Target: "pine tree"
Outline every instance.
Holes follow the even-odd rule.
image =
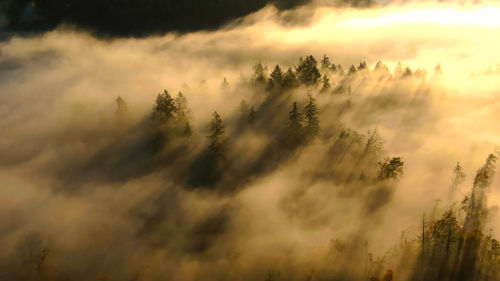
[[[176,112],[177,122],[179,123],[183,123],[187,121],[190,113],[190,111],[188,107],[188,103],[186,97],[179,91],[177,96],[175,99]]]
[[[176,106],[175,101],[170,95],[167,90],[163,90],[165,91],[157,96],[153,110],[152,116],[153,120],[161,124],[163,124],[172,119],[175,115],[177,110]]]
[[[252,77],[252,83],[257,84],[264,84],[266,81],[267,66],[266,66],[259,62],[254,65],[254,73]]]
[[[394,71],[394,75],[399,77],[400,76],[403,74],[403,66],[401,62],[398,62],[398,63],[395,68]]]
[[[412,75],[413,73],[410,67],[406,67],[404,70],[403,75],[403,77],[407,77]]]
[[[379,165],[379,180],[396,179],[400,177],[403,173],[404,162],[402,161],[401,157],[393,157],[392,159],[388,158],[387,158],[383,161],[378,163]]]
[[[299,63],[299,64],[296,69],[298,80],[302,83],[309,86],[317,83],[321,76],[321,75],[317,67],[317,61],[311,54],[304,59],[300,58]]]
[[[289,89],[297,87],[298,82],[295,74],[291,68],[289,68],[285,74],[283,78],[283,87],[287,89]]]
[[[355,74],[357,70],[355,66],[354,65],[350,65],[352,66],[349,68],[348,74],[350,75]]]
[[[128,106],[124,99],[122,97],[118,96],[115,100],[116,105],[115,116],[120,120],[121,120],[125,119],[128,113]]]
[[[185,124],[183,134],[185,136],[191,136],[192,134],[192,129],[189,121],[186,121]]]
[[[270,75],[270,81],[269,79],[270,84],[270,87],[273,88],[279,87],[283,86],[283,74],[281,68],[277,64]]]
[[[219,156],[223,155],[226,148],[228,144],[228,140],[225,133],[225,127],[219,114],[215,110],[212,116],[211,125],[210,123],[211,134],[206,137],[209,139],[209,152],[215,156]]]
[[[495,171],[495,164],[498,157],[490,153],[484,165],[478,170],[474,179],[473,185],[468,204],[466,211],[466,217],[464,225],[464,229],[467,231],[474,231],[481,230],[482,228],[487,211],[486,206],[486,198],[485,193],[487,188],[491,185],[493,176]]]
[[[309,96],[309,101],[305,108],[305,114],[306,122],[305,131],[307,136],[309,137],[313,137],[317,136],[320,130],[319,124],[318,111],[315,99],[310,95]]]
[[[292,108],[292,109],[289,113],[289,118],[286,129],[286,137],[285,142],[288,146],[293,147],[297,146],[299,144],[303,141],[304,129],[303,125],[304,119],[302,114],[299,110],[296,102],[294,102]]]
[[[322,78],[322,85],[321,92],[325,92],[329,90],[331,87],[331,83],[330,85],[329,79],[325,73]]]
[[[331,64],[329,59],[326,55],[326,53],[323,57],[323,59],[321,61],[321,68],[322,70],[326,70],[330,68]],[[335,66],[334,64],[333,66]]]
[[[367,69],[367,63],[364,61],[362,61],[357,68],[357,70],[362,70]]]
[[[458,186],[464,182],[466,176],[459,162],[458,161],[453,171],[454,177],[453,176],[452,188],[452,192],[454,192]]]
[[[301,113],[299,111],[297,106],[297,102],[294,102],[292,108],[292,109],[289,113],[289,117],[288,128],[290,128],[292,130],[297,132],[302,130],[303,126],[302,124],[303,122],[303,117]]]

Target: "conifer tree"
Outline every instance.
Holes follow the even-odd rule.
[[[458,161],[453,171],[454,177],[453,176],[452,188],[452,192],[454,192],[458,186],[464,182],[466,176],[459,162]]]
[[[384,63],[383,65],[382,61],[379,60],[376,64],[374,68],[375,71],[380,70],[382,70],[384,66]]]
[[[399,77],[400,76],[403,74],[403,66],[401,62],[398,62],[398,63],[395,68],[394,71],[394,75]]]
[[[287,89],[289,89],[297,87],[298,82],[295,74],[291,68],[289,68],[283,77],[283,87]]]
[[[305,132],[308,137],[313,137],[317,136],[320,130],[319,123],[318,111],[315,99],[310,95],[308,96],[309,100],[306,106],[305,107],[305,120],[306,118]]]
[[[478,170],[474,179],[472,190],[468,201],[468,205],[466,209],[466,216],[464,226],[464,230],[469,231],[481,231],[487,211],[485,206],[486,202],[485,194],[486,190],[491,184],[492,180],[495,170],[495,165],[497,158],[497,156],[490,154],[486,160],[485,164]]]
[[[325,73],[322,78],[322,85],[321,92],[325,92],[329,90],[331,88],[331,84],[330,84],[328,76]]]
[[[291,110],[289,113],[289,118],[286,129],[287,130],[285,142],[292,147],[293,147],[299,144],[303,141],[304,130],[303,121],[304,123],[304,118],[302,114],[299,110],[296,102],[294,102]]]
[[[209,140],[209,153],[215,156],[222,156],[228,144],[228,140],[225,133],[225,127],[219,114],[215,111],[214,111],[210,125],[211,133],[207,137]]]
[[[116,105],[115,116],[117,119],[122,121],[125,119],[126,119],[128,112],[128,106],[124,99],[122,97],[118,96],[115,100]]]
[[[256,63],[253,68],[254,69],[254,73],[252,77],[252,82],[255,84],[263,84],[266,82],[266,78],[267,66],[263,65],[260,61],[259,63]]]
[[[360,63],[357,68],[357,70],[362,70],[367,69],[367,63],[364,61],[360,62]]]
[[[384,161],[379,162],[379,177],[378,175],[379,180],[396,179],[400,177],[403,173],[403,169],[404,163],[401,158],[402,157],[393,157],[392,159],[388,158],[384,159]]]
[[[355,66],[354,65],[350,65],[352,66],[349,68],[348,74],[350,75],[355,74],[357,70]]]
[[[175,115],[177,110],[176,106],[175,101],[170,95],[167,90],[163,90],[165,91],[157,96],[153,110],[152,116],[153,120],[161,124],[162,124],[172,119]]]
[[[187,121],[190,113],[190,111],[188,107],[188,103],[186,97],[179,91],[177,96],[175,99],[176,112],[177,122],[179,123],[183,123]]]
[[[326,53],[323,57],[323,59],[321,61],[321,68],[322,70],[326,70],[330,68],[331,64],[329,59],[326,55]],[[334,65],[333,65],[334,67],[336,66]]]
[[[270,75],[270,86],[271,88],[280,87],[283,85],[283,74],[281,68],[280,69],[279,65],[276,65]]]
[[[294,102],[292,108],[292,109],[289,113],[289,117],[288,128],[289,128],[294,131],[297,132],[301,131],[303,127],[302,122],[303,124],[303,117],[301,113],[299,111],[297,106],[297,102]]]
[[[317,67],[317,61],[311,54],[304,59],[300,58],[299,63],[296,70],[298,79],[301,83],[309,86],[317,83],[321,76],[321,75]]]

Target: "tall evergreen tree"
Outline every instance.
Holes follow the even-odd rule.
[[[214,111],[210,125],[211,133],[207,137],[209,140],[209,151],[211,155],[218,156],[222,156],[228,144],[228,139],[225,133],[225,127],[219,114],[215,111]]]
[[[453,171],[453,175],[454,174],[451,188],[452,194],[456,189],[457,187],[465,181],[465,178],[466,176],[464,172],[462,167],[458,161]]]
[[[321,76],[321,75],[317,67],[317,61],[311,54],[304,59],[300,58],[299,63],[299,64],[296,69],[298,80],[302,83],[309,86],[309,85],[313,85],[317,83]]]
[[[122,120],[126,119],[128,112],[128,106],[124,99],[122,97],[118,96],[115,100],[116,105],[115,116],[118,120]]]
[[[487,213],[486,204],[486,198],[485,193],[487,188],[491,185],[493,176],[495,171],[495,164],[497,160],[497,156],[490,154],[486,160],[485,164],[478,170],[474,179],[473,185],[468,204],[466,211],[466,216],[464,226],[464,230],[469,231],[481,231]]]
[[[252,82],[255,84],[263,84],[266,82],[267,70],[267,66],[266,66],[260,62],[258,63],[256,63],[253,68],[254,69],[254,73],[252,77]]]
[[[175,116],[177,109],[174,99],[170,95],[167,90],[163,90],[165,91],[157,96],[153,110],[152,116],[153,120],[161,124],[163,124],[170,120]]]
[[[322,78],[322,83],[321,92],[325,92],[329,90],[331,88],[331,84],[330,84],[328,76],[325,73]]]
[[[306,121],[305,132],[308,137],[313,137],[317,136],[320,130],[319,123],[318,111],[316,102],[314,98],[310,95],[308,96],[309,100],[306,106],[305,107],[305,115]]]
[[[295,74],[291,68],[289,68],[283,77],[283,87],[287,89],[291,89],[292,88],[297,87],[298,82]]]
[[[298,132],[302,130],[303,126],[303,117],[299,110],[298,111],[297,102],[294,102],[292,108],[292,109],[289,113],[289,120],[288,125],[287,127],[292,130]]]
[[[355,66],[354,65],[350,65],[352,66],[349,68],[348,74],[350,75],[355,74],[357,70]]]
[[[271,71],[269,83],[271,88],[274,88],[283,86],[283,74],[281,68],[278,66],[280,65],[276,65],[272,72]]]
[[[303,141],[304,132],[304,128],[303,121],[304,123],[304,118],[302,114],[299,110],[296,102],[294,102],[291,110],[289,113],[289,119],[287,123],[286,131],[285,140],[286,145],[290,147],[294,147],[298,145]]]
[[[357,68],[357,70],[363,70],[368,68],[367,65],[368,64],[364,61],[360,62],[360,63]]]
[[[321,68],[322,70],[326,70],[330,68],[331,64],[329,59],[326,55],[326,53],[323,57],[323,59],[321,61]]]
[[[188,120],[189,115],[190,111],[188,107],[188,103],[186,97],[179,90],[178,94],[175,99],[176,112],[176,116],[179,123],[183,123]]]

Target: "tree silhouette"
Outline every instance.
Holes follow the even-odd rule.
[[[158,95],[155,102],[153,109],[152,117],[154,121],[158,122],[159,124],[163,124],[170,120],[175,116],[177,108],[176,107],[175,101],[170,95],[166,89],[164,92]]]
[[[219,114],[215,111],[214,111],[210,125],[211,133],[207,137],[209,140],[209,146],[208,146],[210,154],[217,156],[223,156],[226,149],[228,145],[228,139],[225,133],[225,127]]]
[[[458,161],[453,171],[454,177],[453,176],[452,187],[452,192],[454,192],[458,186],[464,182],[466,177],[465,172],[464,174],[463,169],[461,166],[459,162]]]
[[[278,88],[283,86],[283,74],[281,68],[280,69],[279,65],[276,65],[270,75],[269,83],[270,88]]]
[[[303,121],[304,123],[304,118],[302,114],[299,110],[296,102],[294,102],[291,110],[289,113],[289,119],[287,123],[286,130],[287,134],[286,135],[286,143],[293,147],[299,144],[303,141],[304,130]]]
[[[485,204],[486,204],[485,192],[487,188],[491,185],[492,180],[495,170],[495,165],[497,158],[494,154],[490,154],[486,160],[485,164],[478,170],[474,179],[473,185],[468,204],[466,212],[466,216],[464,224],[464,229],[467,231],[474,231],[481,230],[483,225],[485,216],[487,212]]]
[[[349,75],[355,74],[357,71],[356,67],[353,65],[351,65],[348,72]]]
[[[322,60],[321,61],[321,68],[322,70],[326,70],[330,68],[331,64],[329,58],[325,55],[324,55]],[[335,66],[334,64],[333,66]]]
[[[306,135],[311,138],[317,136],[320,130],[319,123],[318,111],[316,102],[314,98],[310,95],[308,96],[309,100],[306,106],[305,107],[305,117],[306,121],[305,130]]]
[[[392,159],[388,158],[384,159],[384,161],[379,162],[379,177],[378,175],[379,180],[396,179],[400,177],[403,173],[403,169],[404,163],[401,158],[402,157],[393,157]]]
[[[115,100],[116,106],[115,116],[121,117],[125,116],[128,112],[128,106],[124,99],[122,97],[118,96]]]
[[[265,83],[266,82],[267,70],[267,66],[264,65],[260,62],[256,63],[253,68],[254,72],[251,80],[253,84],[261,85]]]
[[[327,91],[331,88],[331,83],[330,85],[329,79],[325,73],[322,78],[322,83],[321,92],[323,92],[323,93]]]
[[[357,68],[357,70],[363,70],[368,68],[367,65],[368,64],[364,61],[360,62],[360,63]]]
[[[298,81],[295,74],[291,68],[289,68],[283,77],[283,87],[287,89],[289,89],[297,87]]]
[[[310,86],[308,85],[313,85],[317,83],[321,76],[321,75],[317,67],[317,61],[311,54],[304,59],[300,58],[299,60],[299,64],[296,69],[298,79],[301,83]]]

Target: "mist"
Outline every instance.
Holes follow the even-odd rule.
[[[495,167],[500,137],[497,128],[499,104],[497,83],[500,70],[498,4],[486,1],[416,2],[290,1],[291,5],[259,5],[206,26],[150,26],[148,20],[138,33],[96,23],[54,19],[50,26],[34,21],[28,32],[10,33],[0,46],[0,243],[4,246],[0,258],[0,280],[438,280],[494,280],[499,276],[498,219],[499,189]]]

